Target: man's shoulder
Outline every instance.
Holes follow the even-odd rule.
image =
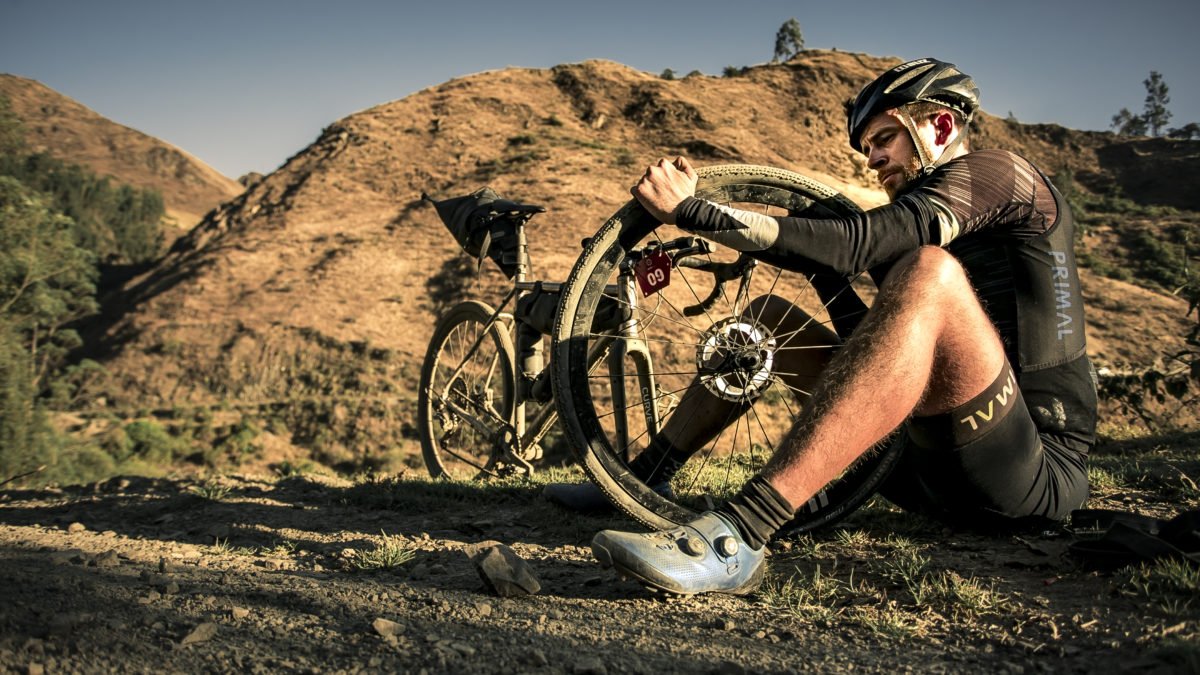
[[[978,162],[998,162],[1011,165],[1016,164],[1033,167],[1032,162],[1026,158],[1018,154],[1008,150],[995,148],[988,148],[972,151],[958,159],[973,163]]]

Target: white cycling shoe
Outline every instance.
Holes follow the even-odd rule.
[[[679,528],[648,533],[636,533],[607,530],[599,532],[592,540],[592,553],[604,567],[610,567],[653,589],[677,595],[691,595],[710,592],[744,595],[754,592],[761,583],[765,570],[765,547],[755,550],[747,545],[732,522],[721,514],[709,511]]]

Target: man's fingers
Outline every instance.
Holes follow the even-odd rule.
[[[698,176],[693,166],[686,157],[681,156],[677,158],[676,163],[677,168],[683,172],[689,179],[697,179]]]

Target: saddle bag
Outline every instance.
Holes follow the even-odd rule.
[[[489,187],[484,187],[468,195],[441,200],[435,200],[423,193],[422,198],[433,203],[439,217],[465,252],[477,260],[480,269],[484,258],[490,258],[510,280],[515,276],[520,259],[517,230],[535,214],[546,211],[543,207],[523,204],[503,199]]]

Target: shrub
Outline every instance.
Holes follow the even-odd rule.
[[[190,444],[184,439],[172,436],[166,429],[156,422],[149,420],[139,420],[130,423],[123,428],[129,439],[130,455],[155,463],[168,463],[177,458],[185,456],[190,450]]]

